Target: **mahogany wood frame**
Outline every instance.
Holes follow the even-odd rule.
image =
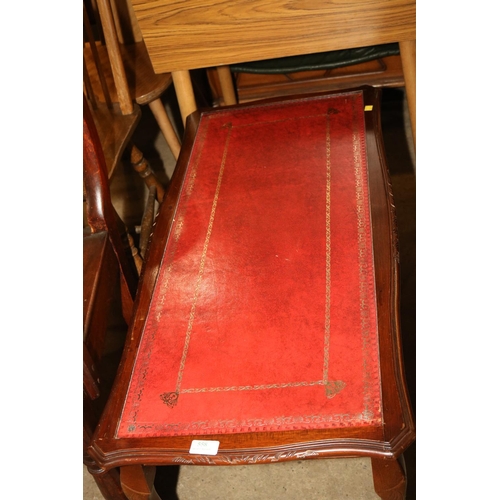
[[[199,465],[241,465],[295,460],[343,457],[371,457],[375,489],[382,499],[404,498],[406,482],[403,470],[398,460],[402,453],[415,439],[415,429],[405,381],[400,336],[399,305],[399,259],[396,223],[390,183],[384,157],[384,149],[381,137],[378,97],[379,91],[365,87],[365,104],[373,104],[373,112],[365,112],[367,154],[369,175],[379,337],[383,426],[339,428],[328,430],[270,432],[220,435],[117,439],[115,436],[146,317],[164,248],[170,232],[196,131],[202,112],[198,111],[189,117],[178,164],[173,176],[168,194],[161,206],[141,276],[134,314],[114,388],[88,451],[96,464],[93,475],[103,475],[117,467],[122,467],[122,482],[127,480],[129,485],[139,481],[145,492],[140,498],[156,498],[153,487],[148,490],[141,466],[190,464]],[[220,440],[219,453],[213,457],[189,455],[192,438]]]
[[[132,261],[128,259],[123,241],[123,236],[126,231],[124,224],[118,216],[111,202],[105,160],[96,126],[86,99],[83,99],[84,128],[83,132],[84,183],[87,205],[87,221],[93,235],[103,233],[109,241],[114,253],[120,274],[120,281],[123,298],[126,309],[124,313],[127,321],[131,319],[134,298],[138,280],[137,273]]]
[[[99,399],[103,399],[100,371],[111,301],[117,287],[119,292],[123,318],[128,324],[131,320],[138,281],[138,276],[132,257],[132,250],[124,244],[123,236],[126,231],[112,204],[111,200],[105,159],[97,129],[87,100],[83,98],[83,178],[87,201],[86,207],[90,233],[83,237],[83,385],[83,461],[90,469],[95,468],[95,464],[87,452],[87,448],[91,442],[93,432],[99,420],[100,413],[96,407]],[[119,500],[126,498],[121,489],[118,471],[113,471],[109,474],[96,477],[96,482],[104,498]]]

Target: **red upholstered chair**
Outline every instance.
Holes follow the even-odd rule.
[[[375,489],[382,498],[404,498],[405,476],[398,460],[415,435],[403,374],[398,314],[398,250],[391,191],[380,138],[378,94],[372,89],[357,90],[208,110],[190,116],[179,161],[155,225],[125,351],[115,387],[88,452],[98,467],[92,471],[98,477],[120,466],[122,486],[129,498],[153,498],[141,466],[170,464],[237,465],[300,459],[371,456]],[[145,496],[131,496],[141,483]]]

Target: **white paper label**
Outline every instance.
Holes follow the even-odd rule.
[[[213,455],[217,454],[220,442],[218,441],[193,440],[189,452],[190,454]]]

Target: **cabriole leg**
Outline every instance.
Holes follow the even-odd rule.
[[[120,479],[122,488],[128,500],[161,500],[154,487],[154,480],[156,469],[156,467],[136,465],[126,466],[120,468]]]
[[[401,462],[396,459],[388,460],[372,458],[372,470],[375,490],[382,500],[404,500],[406,493],[406,474],[405,474],[403,458],[401,456]]]

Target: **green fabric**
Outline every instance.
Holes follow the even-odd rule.
[[[391,44],[387,44],[351,49],[326,52],[258,61],[240,64],[235,64],[230,66],[232,72],[236,73],[240,72],[249,73],[272,74],[290,73],[294,72],[312,70],[337,68],[365,62],[383,57],[399,54],[399,46],[397,42]]]

